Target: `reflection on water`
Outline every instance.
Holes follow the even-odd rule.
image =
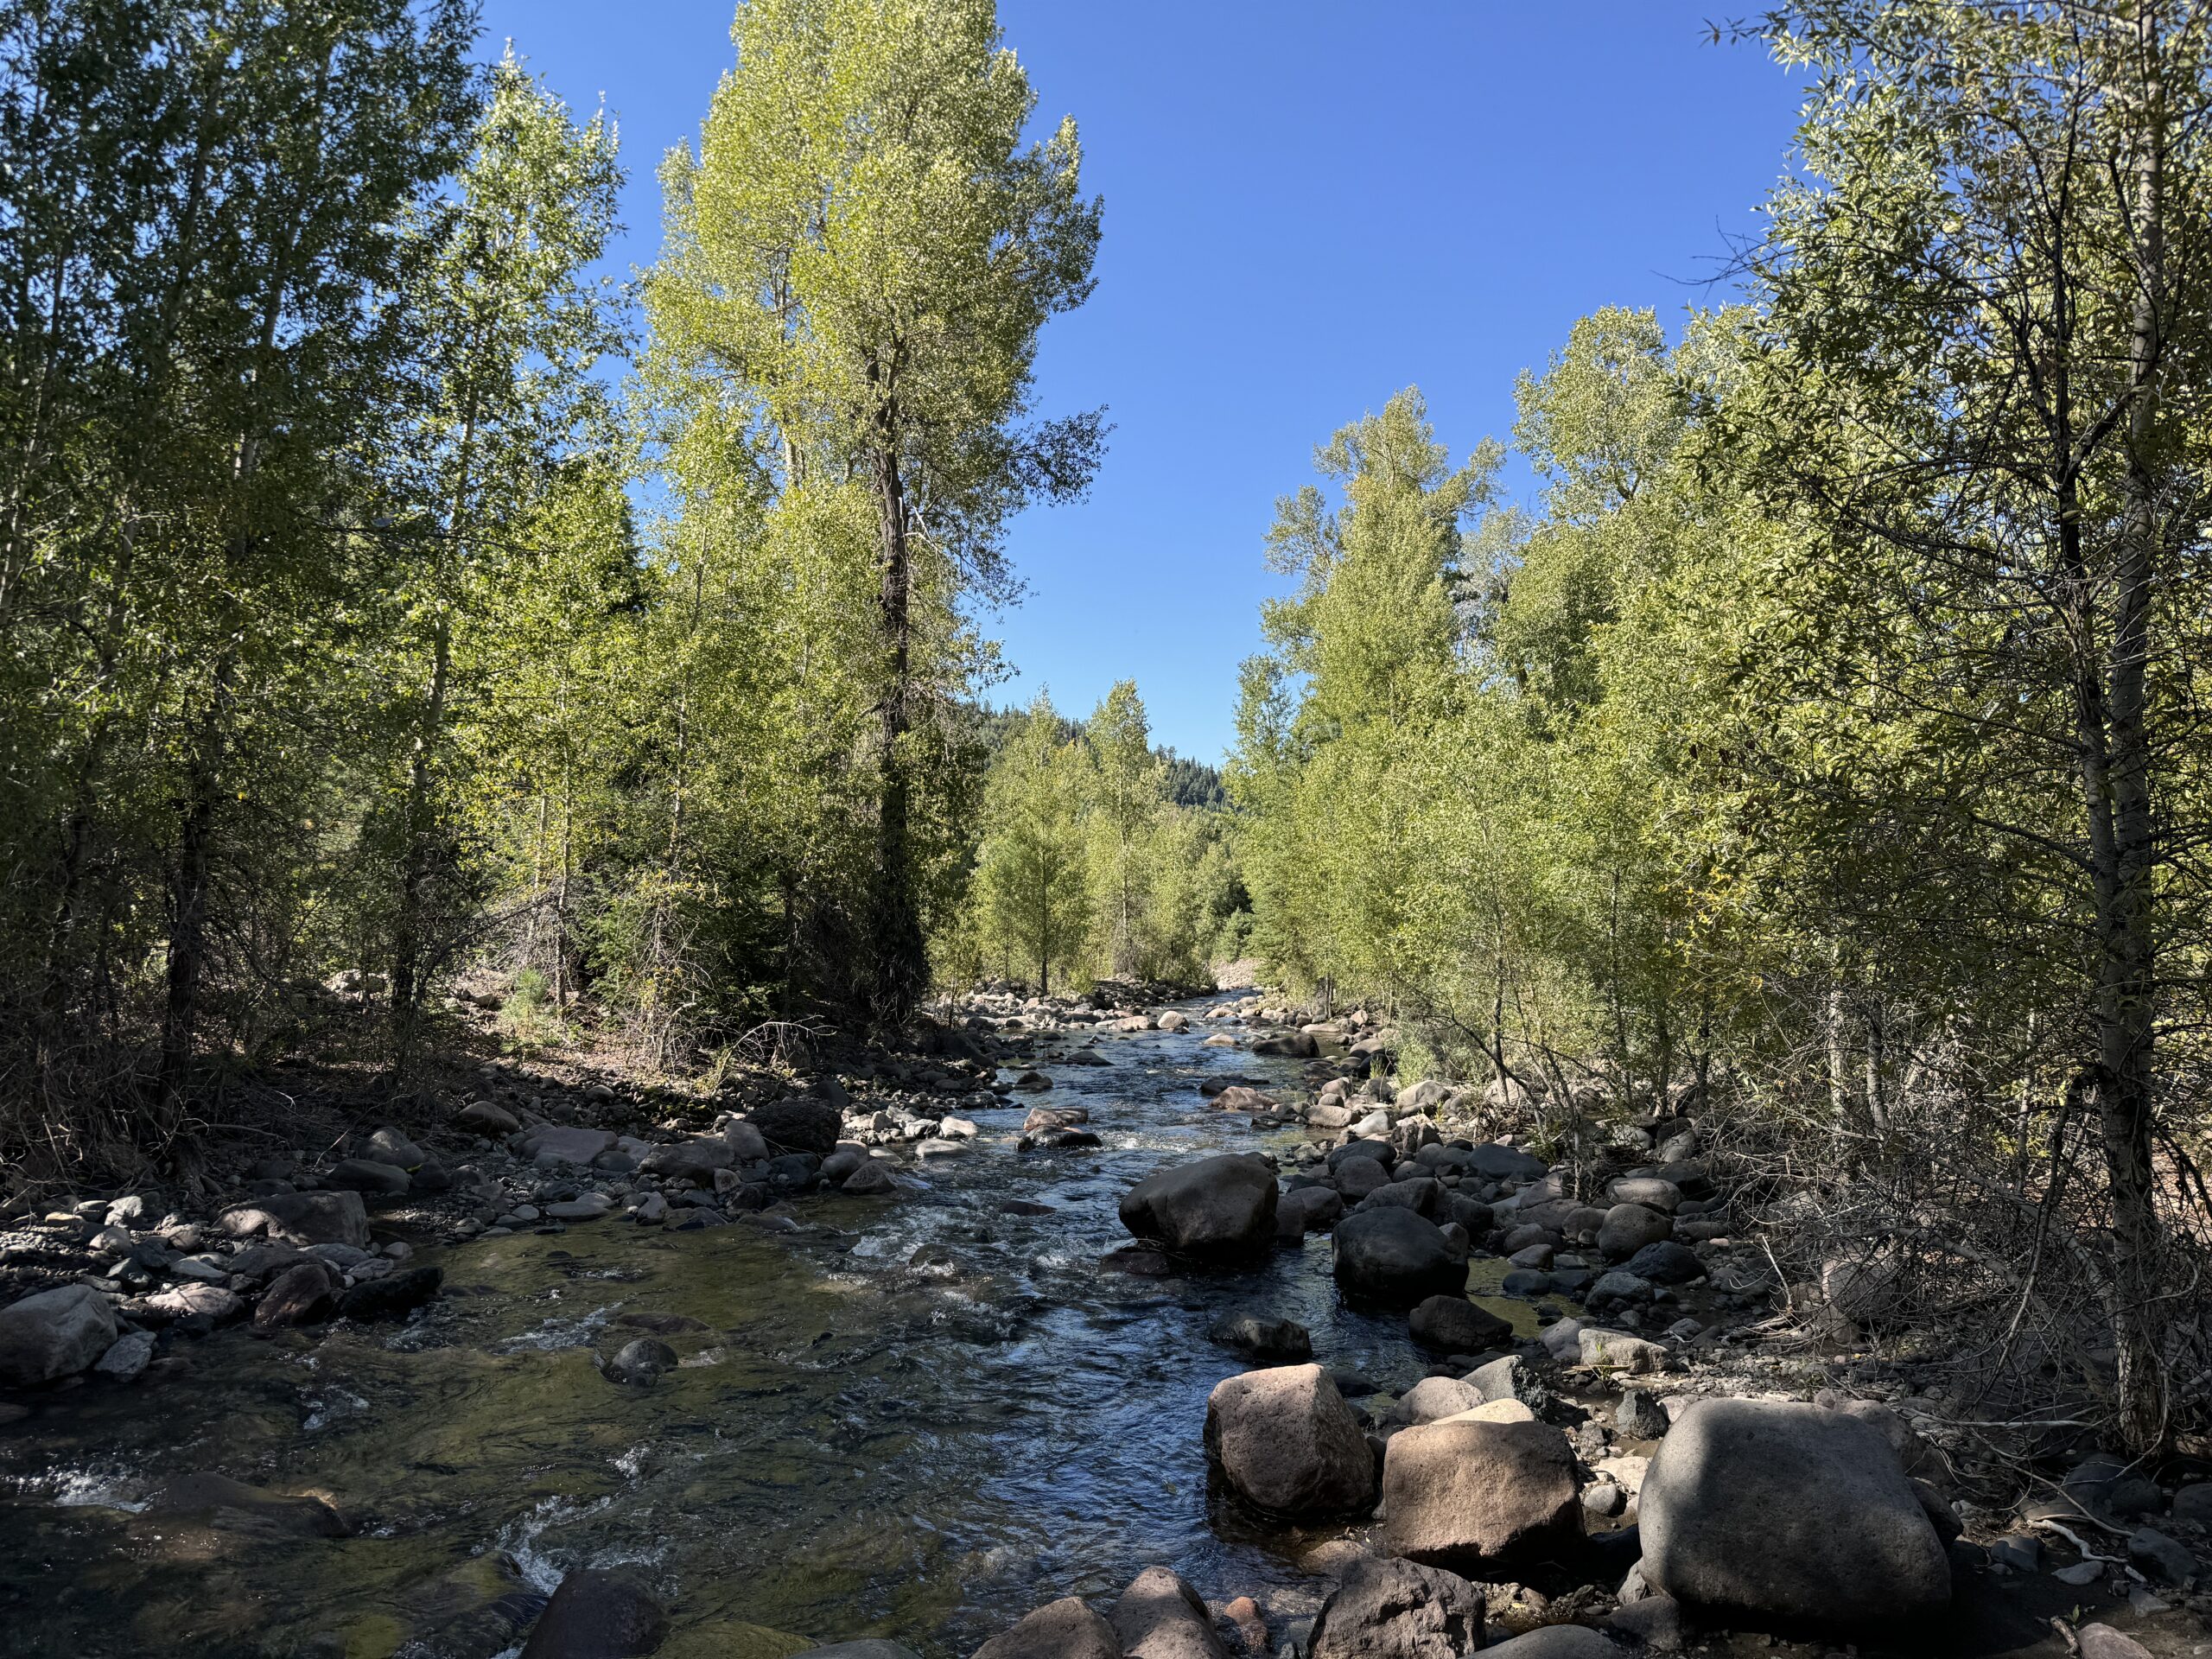
[[[630,1564],[664,1594],[677,1631],[666,1650],[777,1655],[807,1639],[887,1635],[933,1656],[960,1656],[1045,1599],[1116,1591],[1147,1563],[1173,1562],[1209,1598],[1254,1592],[1294,1606],[1308,1581],[1263,1541],[1209,1527],[1201,1430],[1207,1391],[1241,1364],[1205,1334],[1223,1310],[1248,1307],[1306,1324],[1322,1363],[1401,1388],[1422,1372],[1401,1319],[1370,1318],[1338,1305],[1321,1236],[1251,1271],[1154,1281],[1100,1274],[1096,1258],[1123,1242],[1115,1204],[1128,1185],[1162,1162],[1217,1148],[1295,1143],[1208,1109],[1195,1084],[1211,1069],[1292,1077],[1295,1067],[1200,1044],[1205,1030],[1097,1039],[1114,1066],[1055,1068],[1055,1101],[1088,1105],[1102,1149],[1018,1155],[1011,1145],[1027,1103],[977,1115],[983,1141],[929,1171],[929,1191],[901,1200],[808,1199],[800,1235],[770,1237],[743,1225],[672,1235],[610,1222],[423,1254],[445,1268],[449,1294],[412,1325],[264,1341],[238,1331],[182,1348],[190,1372],[131,1391],[87,1386],[5,1434],[8,1483],[0,1491],[0,1616],[10,1655],[395,1655],[483,1659],[505,1649],[570,1566]],[[359,1524],[343,1540],[143,1511],[141,1496],[170,1475],[201,1469],[285,1492],[321,1492]],[[649,1389],[620,1389],[599,1375],[593,1356],[648,1332],[671,1344],[683,1363]],[[1487,1304],[1532,1329],[1524,1304]],[[1047,1214],[1008,1213],[1013,1198],[1050,1206]]]

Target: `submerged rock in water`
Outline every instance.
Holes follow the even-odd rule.
[[[98,1361],[117,1339],[118,1326],[113,1307],[97,1292],[83,1285],[68,1285],[22,1298],[0,1311],[0,1382],[16,1387],[35,1386],[80,1372]]]
[[[613,1381],[633,1386],[651,1386],[661,1374],[678,1367],[678,1357],[669,1344],[653,1338],[632,1339],[604,1364],[606,1375]]]
[[[155,1515],[181,1514],[207,1517],[218,1525],[245,1520],[298,1534],[338,1538],[353,1536],[357,1529],[353,1522],[324,1498],[313,1495],[291,1496],[264,1491],[212,1471],[184,1475],[170,1481],[148,1499],[147,1511]]]
[[[631,1659],[652,1653],[665,1638],[669,1624],[664,1612],[633,1575],[623,1571],[582,1568],[570,1571],[563,1580],[522,1649],[521,1659]]]
[[[1160,1240],[1176,1252],[1197,1255],[1229,1255],[1255,1253],[1273,1243],[1277,1193],[1274,1173],[1263,1160],[1250,1154],[1224,1154],[1166,1168],[1137,1183],[1122,1198],[1118,1210],[1122,1224],[1137,1237]]]
[[[1948,1605],[1951,1584],[1948,1556],[1891,1448],[1877,1429],[1846,1414],[1782,1401],[1707,1400],[1684,1410],[1651,1460],[1639,1497],[1644,1576],[1654,1587],[1688,1605],[1738,1617],[1867,1627],[1926,1618]]]
[[[1325,1603],[1312,1630],[1310,1659],[1462,1659],[1483,1645],[1485,1599],[1479,1589],[1453,1573],[1405,1560],[1380,1558],[1362,1554],[1345,1563],[1338,1586]]]
[[[1213,1325],[1209,1334],[1211,1340],[1265,1363],[1285,1364],[1302,1363],[1312,1358],[1311,1335],[1303,1325],[1289,1319],[1268,1319],[1253,1313],[1224,1315]]]
[[[884,1162],[871,1159],[856,1168],[842,1181],[839,1188],[846,1192],[861,1196],[880,1195],[896,1191],[898,1183],[892,1172]]]
[[[95,1363],[92,1369],[96,1373],[119,1382],[133,1382],[144,1372],[152,1357],[156,1338],[151,1332],[134,1331],[126,1332],[117,1339]]]
[[[1031,1612],[1008,1630],[988,1641],[977,1649],[972,1659],[1122,1659],[1122,1648],[1112,1626],[1078,1599],[1069,1596]]]
[[[435,1266],[410,1269],[354,1285],[339,1297],[336,1311],[340,1317],[363,1321],[399,1318],[435,1298],[442,1281],[442,1271]]]
[[[1316,1363],[1258,1370],[1228,1378],[1215,1387],[1209,1398],[1205,1438],[1206,1448],[1233,1490],[1262,1511],[1287,1517],[1325,1516],[1362,1511],[1372,1503],[1376,1484],[1374,1458],[1359,1423],[1328,1373]]]

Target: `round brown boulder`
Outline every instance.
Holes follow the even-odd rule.
[[[1323,1367],[1311,1363],[1249,1372],[1227,1378],[1211,1391],[1204,1436],[1207,1452],[1230,1484],[1245,1501],[1264,1512],[1289,1518],[1328,1516],[1363,1511],[1372,1503],[1376,1488],[1374,1458],[1357,1418]]]
[[[1437,1422],[1402,1431],[1388,1441],[1382,1481],[1388,1548],[1395,1554],[1427,1564],[1470,1571],[1528,1557],[1574,1536],[1580,1524],[1574,1453],[1560,1430],[1541,1422]]]
[[[1122,1659],[1122,1648],[1112,1627],[1077,1598],[1067,1597],[1032,1611],[1013,1627],[979,1647],[972,1659]]]

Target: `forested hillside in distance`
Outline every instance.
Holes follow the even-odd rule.
[[[936,941],[932,954],[941,979],[957,986],[989,975],[1046,989],[1072,978],[1106,976],[1195,986],[1212,964],[1243,957],[1253,921],[1237,857],[1238,827],[1216,772],[1156,749],[1135,682],[1122,681],[1083,722],[1069,721],[1042,692],[1023,715],[998,717],[979,825],[981,838],[967,901]]]

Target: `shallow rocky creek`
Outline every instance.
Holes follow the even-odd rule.
[[[1209,1105],[1196,1086],[1209,1071],[1292,1079],[1296,1064],[1203,1045],[1205,1029],[1097,1036],[1109,1067],[1055,1066],[1052,1103],[1087,1106],[1099,1150],[1016,1153],[1013,1143],[1033,1096],[977,1116],[982,1133],[967,1151],[917,1171],[929,1190],[893,1198],[809,1198],[792,1205],[795,1234],[742,1224],[690,1233],[639,1229],[622,1218],[419,1252],[446,1273],[446,1294],[408,1324],[259,1338],[236,1327],[188,1349],[188,1369],[134,1389],[83,1388],[5,1432],[0,1508],[0,1616],[10,1655],[277,1654],[488,1656],[510,1647],[568,1567],[628,1562],[665,1596],[675,1630],[664,1653],[782,1653],[798,1638],[890,1636],[931,1656],[963,1655],[1045,1599],[1116,1592],[1147,1563],[1172,1562],[1210,1599],[1255,1594],[1280,1618],[1318,1607],[1323,1583],[1299,1571],[1287,1553],[1313,1541],[1210,1525],[1202,1428],[1209,1389],[1247,1364],[1206,1336],[1223,1312],[1249,1308],[1306,1325],[1321,1363],[1398,1390],[1427,1370],[1399,1317],[1361,1315],[1339,1305],[1323,1233],[1252,1271],[1153,1281],[1100,1272],[1099,1256],[1128,1241],[1115,1214],[1121,1192],[1161,1163],[1205,1151],[1295,1145]],[[162,1480],[201,1470],[284,1493],[321,1491],[360,1526],[358,1536],[327,1538],[282,1515],[214,1527],[133,1510]],[[649,1389],[609,1382],[593,1359],[644,1333],[661,1335],[683,1363]],[[1526,1303],[1487,1304],[1533,1330]]]
[[[1350,1558],[1337,1532],[1255,1520],[1210,1472],[1203,1436],[1214,1385],[1255,1365],[1209,1334],[1228,1313],[1296,1321],[1346,1396],[1381,1410],[1438,1368],[1397,1312],[1360,1313],[1340,1300],[1326,1231],[1245,1267],[1151,1277],[1107,1270],[1105,1258],[1135,1256],[1116,1205],[1145,1176],[1217,1151],[1293,1153],[1313,1131],[1216,1108],[1200,1085],[1240,1075],[1302,1096],[1300,1062],[1207,1043],[1205,1020],[1184,1032],[1090,1032],[1039,1045],[1054,1086],[976,1110],[975,1139],[896,1161],[906,1186],[893,1197],[823,1192],[696,1231],[606,1218],[451,1243],[442,1225],[412,1233],[389,1213],[375,1231],[443,1273],[443,1294],[406,1321],[256,1332],[242,1324],[172,1348],[137,1383],[63,1385],[0,1427],[0,1652],[9,1656],[301,1656],[304,1659],[515,1659],[563,1577],[578,1567],[625,1567],[668,1611],[667,1659],[778,1659],[817,1644],[886,1637],[928,1659],[966,1659],[1033,1610],[1070,1596],[1110,1607],[1146,1567],[1171,1566],[1213,1610],[1250,1597],[1233,1641],[1192,1650],[1293,1659]],[[2092,1616],[2139,1627],[2152,1659],[2207,1652],[2192,1621],[2135,1626],[2115,1593],[2039,1573],[1974,1571],[1954,1579],[1950,1611],[1885,1646],[1853,1646],[1825,1632],[1677,1631],[1649,1649],[1808,1659],[2005,1656],[2113,1659]],[[1616,1494],[1582,1517],[1592,1537],[1535,1570],[1534,1594],[1491,1586],[1492,1643],[1522,1624],[1604,1611],[1637,1551]],[[1525,1338],[1566,1308],[1493,1295],[1510,1264],[1479,1254],[1467,1268],[1468,1294]],[[1020,1151],[1023,1118],[1036,1103],[1086,1109],[1098,1147]],[[1655,1447],[1623,1425],[1620,1397],[1593,1379],[1590,1398],[1553,1396],[1567,1421],[1592,1406],[1618,1431],[1582,1443],[1637,1465]],[[671,1347],[677,1363],[642,1386],[612,1380],[605,1362],[647,1337]],[[1635,1653],[1589,1630],[1559,1629],[1541,1654]],[[1802,1533],[1821,1527],[1818,1495],[1775,1519]],[[1184,1649],[1107,1639],[1132,1659],[1175,1659]],[[1032,1640],[993,1652],[1074,1656],[1081,1646]],[[1051,1052],[1094,1046],[1108,1065],[1050,1064]]]

